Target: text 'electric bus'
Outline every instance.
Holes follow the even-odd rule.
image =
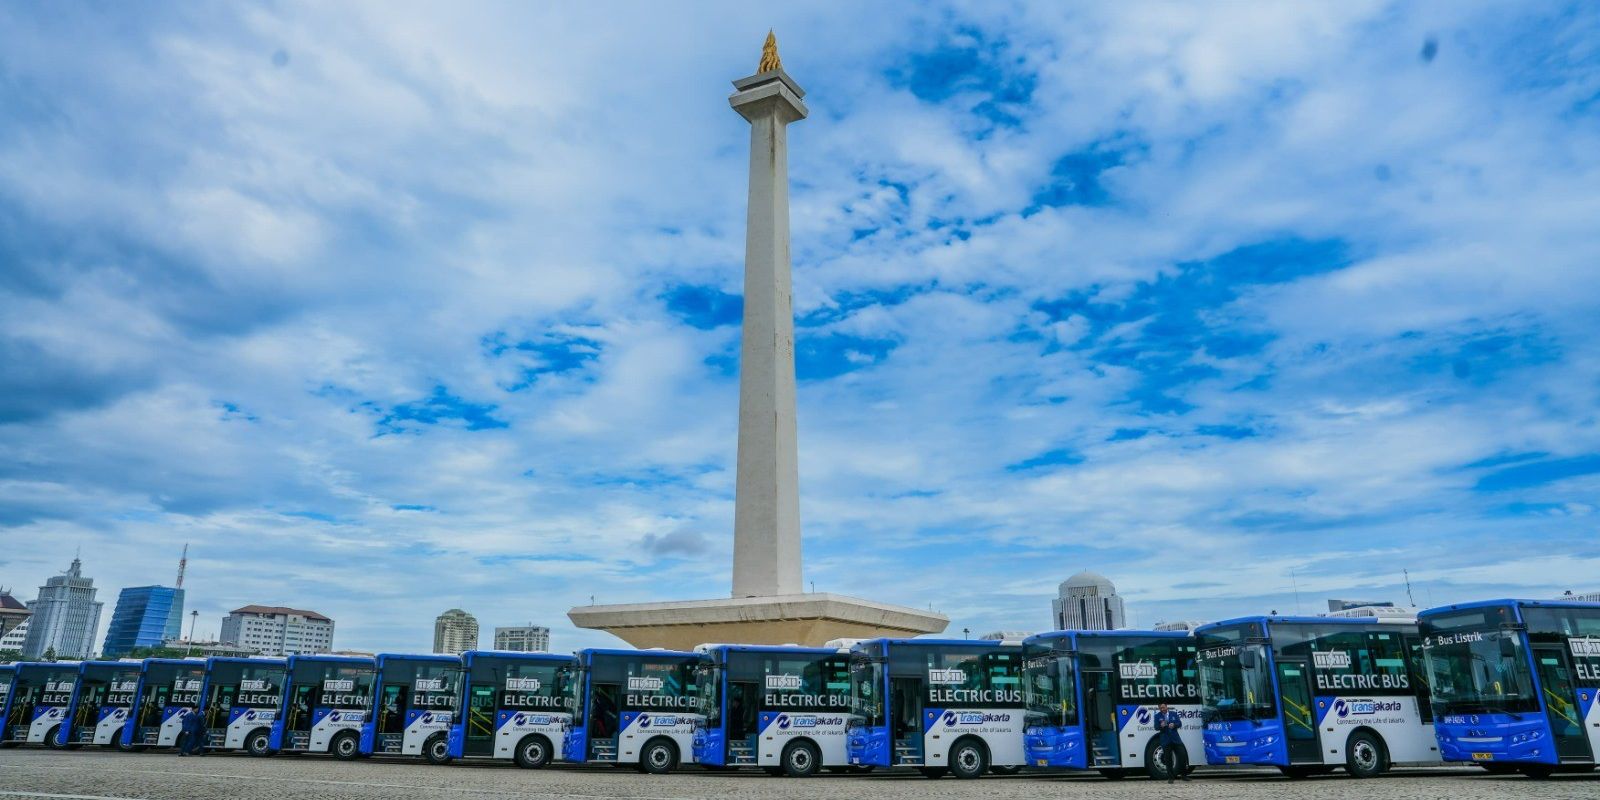
[[[1023,643],[1023,682],[1027,719],[1023,741],[1028,765],[1043,768],[1097,769],[1108,778],[1119,778],[1131,772],[1142,772],[1156,778],[1168,778],[1153,720],[1162,702],[1181,717],[1180,737],[1184,748],[1173,754],[1172,762],[1178,771],[1187,772],[1192,762],[1204,757],[1201,710],[1195,663],[1196,640],[1186,632],[1120,631],[1059,631],[1032,636]]]
[[[1205,723],[1204,739],[1207,762],[1214,765],[1248,764],[1277,766],[1289,778],[1325,773],[1342,765],[1350,776],[1364,778],[1381,774],[1394,764],[1438,764],[1439,760],[1417,626],[1411,618],[1363,617],[1294,617],[1270,616],[1237,619],[1197,627],[1200,687]]]
[[[668,772],[681,763],[693,763],[692,737],[697,718],[698,691],[696,685],[698,654],[661,650],[624,650],[588,649],[577,652],[572,692],[572,721],[563,746],[565,761],[634,764],[642,771],[656,775]]]
[[[554,654],[470,651],[462,655],[464,666],[463,692],[464,708],[450,728],[447,757],[435,763],[444,763],[453,758],[513,760],[520,768],[541,768],[558,756],[571,715],[567,707],[573,698],[566,682],[573,679],[573,657]],[[426,752],[430,761],[435,761],[432,748]]]
[[[449,760],[448,739],[460,698],[462,663],[459,657],[452,655],[410,655],[378,654],[377,659],[376,698],[375,713],[367,718],[361,729],[361,752],[365,755],[382,754],[426,757],[432,763],[445,763]]]
[[[71,746],[88,744],[125,749],[132,747],[123,745],[122,731],[132,715],[142,663],[138,661],[86,661],[81,664],[78,683],[68,711],[69,724],[61,729],[62,743]]]
[[[71,698],[78,681],[79,662],[40,663],[24,662],[16,664],[9,691],[4,697],[3,725],[0,729],[0,745],[39,744],[55,747],[63,746],[58,735],[67,721]]]
[[[694,759],[699,763],[714,766],[760,766],[773,775],[811,776],[823,768],[845,769],[849,764],[846,739],[850,692],[849,653],[843,649],[739,645],[712,645],[700,649],[704,657],[699,666],[700,720],[694,734]]]
[[[1600,744],[1600,603],[1499,600],[1431,609],[1418,615],[1436,712],[1435,731],[1444,761],[1477,763],[1494,772],[1520,771],[1534,778],[1557,772],[1593,770]]]
[[[165,747],[176,746],[185,715],[198,712],[206,673],[205,659],[182,659],[150,658],[143,662],[134,704],[133,721],[123,728],[122,739],[124,746]]]
[[[847,741],[850,763],[855,766],[916,768],[930,778],[950,774],[963,778],[977,778],[991,768],[1012,772],[1024,764],[1022,737],[1024,722],[1020,643],[977,640],[874,639],[856,644],[851,651],[852,708]]]
[[[359,757],[361,727],[372,710],[376,669],[373,660],[360,657],[295,655],[288,658],[283,707],[272,725],[269,746],[274,752],[329,753],[347,760]]]
[[[208,660],[207,676],[201,710],[205,724],[208,749],[243,750],[257,756],[269,754],[271,728],[282,706],[286,664],[282,659],[213,657]]]

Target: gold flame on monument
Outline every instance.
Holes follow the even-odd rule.
[[[770,28],[764,43],[758,67],[757,74],[781,69],[781,61],[778,54],[776,37]]]

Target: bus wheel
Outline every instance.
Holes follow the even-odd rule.
[[[451,762],[448,739],[444,733],[438,733],[423,744],[423,754],[426,761],[431,764],[438,765],[445,765]]]
[[[244,749],[250,756],[263,757],[271,755],[270,736],[268,730],[256,730],[247,737],[244,743]]]
[[[782,754],[781,761],[784,774],[790,777],[811,777],[819,772],[821,759],[819,753],[814,745],[807,741],[795,741],[786,746]]]
[[[56,726],[49,729],[45,735],[44,742],[48,749],[59,750],[66,749],[66,746],[59,741],[59,737],[61,730],[61,726]]]
[[[352,731],[345,731],[336,735],[330,744],[329,750],[337,758],[341,760],[353,760],[359,756],[359,741],[357,735]]]
[[[1097,771],[1107,780],[1120,780],[1126,777],[1126,770],[1122,769],[1102,769]]]
[[[1388,767],[1386,754],[1381,740],[1369,731],[1357,731],[1351,735],[1347,742],[1346,751],[1347,755],[1346,770],[1352,778],[1371,778],[1382,774]]]
[[[988,755],[980,741],[972,738],[967,738],[958,741],[949,754],[950,773],[958,779],[972,779],[980,777],[988,770]]]
[[[668,773],[677,766],[678,756],[675,745],[668,739],[658,737],[646,743],[640,754],[640,767],[646,773],[659,775]]]
[[[518,766],[527,769],[536,769],[544,767],[550,761],[550,744],[542,735],[534,734],[526,737],[520,741],[515,752],[515,760]]]
[[[945,768],[941,767],[920,767],[919,772],[925,777],[931,779],[936,779],[944,777],[949,771]]]

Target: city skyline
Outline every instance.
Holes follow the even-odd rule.
[[[791,208],[805,586],[947,613],[951,630],[1046,629],[1056,583],[1081,567],[1114,576],[1132,624],[1319,608],[1326,597],[1405,598],[1405,569],[1417,604],[1595,591],[1600,389],[1600,286],[1600,133],[1591,122],[1597,70],[1578,49],[1600,29],[1600,9],[1573,3],[1540,10],[1448,4],[1350,3],[1320,6],[987,8],[728,7],[716,14],[518,8],[468,16],[425,7],[0,7],[0,101],[12,113],[0,138],[0,360],[0,582],[29,595],[81,546],[100,595],[164,580],[182,543],[193,543],[185,602],[213,637],[228,610],[251,603],[313,608],[339,621],[338,648],[424,651],[438,609],[467,608],[488,628],[540,619],[564,649],[616,642],[565,624],[570,606],[721,595],[730,582],[745,169],[742,123],[726,110],[727,79],[754,69],[754,45],[775,27],[787,69],[819,102],[793,136]]]

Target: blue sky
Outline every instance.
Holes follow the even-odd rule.
[[[1044,629],[1056,583],[1086,567],[1113,577],[1139,624],[1319,606],[1326,596],[1403,599],[1406,568],[1419,603],[1600,589],[1600,12],[1583,3],[1070,4],[584,6],[281,3],[147,7],[57,4],[0,6],[0,552],[0,580],[26,598],[78,548],[103,591],[169,579],[183,542],[191,543],[189,595],[206,629],[245,602],[308,606],[338,619],[340,647],[426,649],[433,615],[459,605],[491,625],[549,623],[561,648],[609,642],[565,621],[572,604],[723,596],[729,585],[747,127],[726,105],[731,80],[750,74],[770,26],[813,114],[790,130],[805,575],[817,588],[944,610],[954,630]]]

